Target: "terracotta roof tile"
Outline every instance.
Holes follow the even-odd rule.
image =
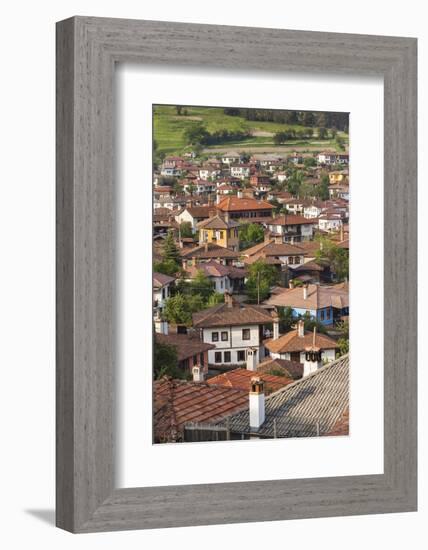
[[[265,201],[259,201],[255,199],[251,198],[227,197],[223,199],[217,204],[217,208],[222,211],[243,211],[264,210],[272,210],[272,205]]]
[[[195,328],[238,325],[249,325],[271,323],[273,318],[268,311],[260,306],[245,304],[239,304],[235,303],[230,307],[226,302],[201,311],[197,313],[193,314],[193,324]]]
[[[269,339],[264,342],[265,347],[272,353],[281,353],[300,352],[305,351],[305,349],[313,345],[313,332],[305,332],[304,336],[299,337],[297,329],[280,336],[277,340]],[[338,348],[337,342],[328,336],[316,332],[315,341],[315,346],[321,349],[334,349]]]
[[[230,387],[244,390],[248,392],[250,388],[251,379],[258,373],[243,368],[237,368],[214,377],[207,380],[207,383],[211,385]],[[282,376],[277,376],[268,374],[264,374],[260,377],[265,383],[265,393],[269,394],[293,382],[292,377]]]
[[[155,338],[155,343],[166,344],[172,346],[177,350],[177,357],[179,361],[186,359],[203,352],[215,348],[215,345],[203,342],[196,336],[192,336],[185,334],[169,334],[167,335],[156,333]]]

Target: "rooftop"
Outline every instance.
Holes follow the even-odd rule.
[[[218,258],[239,258],[239,252],[235,252],[227,248],[218,245],[213,243],[205,243],[189,250],[181,251],[181,255],[183,259],[190,259],[194,257],[199,259]]]
[[[232,220],[228,221],[224,220],[221,216],[217,215],[209,218],[198,223],[197,226],[200,230],[201,228],[206,229],[224,229],[224,230],[232,228],[239,227],[240,224],[237,222]]]
[[[325,349],[334,349],[338,348],[337,342],[328,336],[320,333],[316,333],[314,343],[314,333],[305,331],[304,336],[299,336],[297,328],[281,336],[277,340],[271,339],[265,340],[264,345],[271,353],[282,353],[301,352],[314,345],[322,350]]]
[[[313,373],[267,396],[265,402],[265,420],[261,427],[257,430],[257,434],[263,437],[308,437],[320,435],[331,435],[337,424],[344,417],[349,406],[349,356],[345,355],[340,358],[322,367]],[[232,415],[228,419],[228,424],[231,432],[249,434],[254,433],[249,424],[248,404],[245,410]]]
[[[175,281],[175,278],[158,272],[153,272],[153,287],[156,288],[160,288]]]
[[[176,380],[165,377],[154,382],[154,437],[157,442],[175,442],[183,439],[183,427],[186,422],[215,422],[248,406],[248,391],[220,386],[215,386],[204,383],[189,382],[182,380]]]
[[[207,380],[207,384],[227,387],[244,390],[249,392],[251,380],[257,373],[243,368],[236,368],[236,369],[220,374]],[[288,376],[277,376],[268,374],[264,374],[260,377],[265,383],[265,391],[267,395],[293,382],[292,378]]]
[[[176,349],[178,361],[182,361],[195,355],[215,348],[214,345],[202,342],[197,336],[191,336],[187,334],[168,334],[168,335],[156,333],[155,338],[156,343],[160,344],[164,344],[172,346]]]
[[[298,362],[289,360],[281,359],[275,359],[268,357],[263,361],[258,364],[257,369],[257,373],[265,373],[273,370],[276,372],[280,373],[284,376],[295,379],[300,379],[303,375],[303,364]]]
[[[193,314],[193,324],[195,328],[216,327],[239,325],[255,325],[267,323],[272,323],[273,318],[267,310],[260,306],[247,304],[240,304],[234,301],[231,303],[223,303]]]
[[[339,309],[349,306],[349,286],[346,282],[334,285],[323,285],[309,284],[307,287],[307,294],[305,299],[305,287],[297,287],[293,289],[279,287],[275,287],[272,291],[271,297],[265,303],[269,305],[284,307],[301,308],[309,310],[317,310],[322,308],[331,307]]]
[[[233,196],[222,199],[217,205],[217,209],[224,211],[239,211],[246,212],[244,211],[265,210],[272,210],[272,205],[265,201],[259,201],[253,198],[240,198]]]

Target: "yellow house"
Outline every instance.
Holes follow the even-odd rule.
[[[210,243],[214,243],[225,248],[235,251],[239,251],[239,236],[238,229],[240,224],[234,220],[226,221],[218,215],[216,215],[196,224],[199,231],[199,244]]]
[[[345,172],[341,171],[333,171],[329,173],[329,183],[332,184],[345,183],[346,179],[347,179],[347,175]]]

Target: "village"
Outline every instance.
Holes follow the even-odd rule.
[[[205,149],[189,138],[180,154],[160,154],[154,147],[153,186],[153,244],[154,404],[154,443],[347,435],[349,431],[349,185],[349,147],[338,139],[338,146],[326,148],[321,140],[314,146],[279,147],[257,152],[256,148]],[[314,128],[316,135],[334,136],[332,128]],[[276,137],[276,142],[287,143],[287,136]]]

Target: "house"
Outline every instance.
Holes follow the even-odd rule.
[[[222,156],[221,161],[223,164],[227,164],[229,165],[233,164],[237,164],[240,162],[240,158],[241,158],[239,154],[235,152],[230,152],[232,153],[227,153]]]
[[[317,348],[320,354],[320,364],[328,362],[334,361],[338,347],[337,342],[330,337],[326,335],[314,332],[309,332],[304,330],[304,323],[301,319],[297,323],[297,328],[275,339],[265,340],[264,344],[272,359],[282,359],[299,362],[305,365],[307,350],[312,347]],[[305,367],[303,373],[305,376]]]
[[[265,397],[264,381],[254,376],[246,408],[230,415],[213,424],[212,429],[227,429],[228,439],[311,437],[334,435],[349,435],[349,356],[345,355],[319,368],[311,374],[292,383]]]
[[[289,156],[287,160],[291,163],[295,165],[299,165],[303,164],[304,157],[303,156],[303,155],[297,152],[294,152],[293,154]]]
[[[197,228],[199,231],[199,242],[201,245],[205,243],[214,243],[218,245],[229,249],[233,251],[239,251],[239,234],[238,229],[240,224],[232,219],[227,221],[218,214],[198,223]]]
[[[267,202],[248,197],[228,196],[220,201],[217,205],[217,209],[224,214],[225,218],[233,219],[265,217],[271,217],[273,208],[271,204]]]
[[[230,166],[230,173],[232,177],[236,177],[242,180],[243,179],[249,178],[251,171],[251,165],[247,164],[235,164]]]
[[[206,262],[201,262],[194,266],[187,267],[187,277],[191,279],[195,278],[200,271],[214,284],[214,288],[216,292],[223,294],[227,292],[233,293],[242,291],[244,287],[244,283],[247,272],[245,269],[231,266],[226,266],[214,260],[210,260]]]
[[[198,223],[209,218],[215,212],[215,208],[211,206],[187,206],[177,215],[175,217],[176,222],[180,224],[184,222],[188,222],[191,224],[193,232],[196,232],[197,226]]]
[[[342,183],[338,184],[334,184],[329,186],[329,195],[331,199],[336,198],[340,198],[349,201],[349,185],[347,184]]]
[[[276,155],[267,153],[265,154],[253,154],[250,160],[258,166],[267,169],[272,165],[276,165],[281,164],[282,158]]]
[[[216,189],[217,197],[217,202],[220,202],[222,194],[223,195],[227,195],[231,194],[235,192],[235,187],[229,184],[225,183],[221,183],[220,185],[217,185],[217,191]]]
[[[187,163],[186,159],[183,158],[178,156],[168,156],[163,160],[162,167],[165,168],[177,168],[181,169]]]
[[[158,272],[153,272],[153,297],[154,317],[159,318],[161,317],[166,301],[171,295],[171,289],[175,283],[175,278]]]
[[[313,219],[318,218],[321,214],[323,210],[325,204],[321,201],[315,201],[311,203],[304,206],[303,211],[303,216],[308,219]]]
[[[281,172],[277,172],[274,177],[280,183],[281,183],[285,182],[288,178],[286,172],[280,171]]]
[[[193,192],[198,195],[213,193],[215,192],[217,187],[216,183],[212,181],[208,181],[204,179],[198,179],[193,182],[192,183],[193,188]],[[187,191],[189,188],[188,186]]]
[[[340,171],[330,171],[328,175],[330,184],[335,184],[346,183],[348,179],[348,171],[346,170],[342,170]]]
[[[258,244],[243,251],[242,252],[243,259],[246,264],[251,264],[260,259],[282,266],[295,265],[302,264],[306,255],[305,251],[297,246],[282,242],[282,238],[278,237],[273,239],[267,237],[264,242]]]
[[[323,213],[318,218],[318,225],[319,229],[328,232],[338,231],[342,226],[343,222],[342,221],[342,217],[340,213]]]
[[[209,363],[215,366],[222,366],[241,365],[251,363],[253,371],[264,353],[263,342],[266,326],[274,326],[274,331],[278,332],[279,320],[275,314],[272,315],[261,306],[237,303],[229,293],[225,293],[225,302],[202,311],[193,314],[193,326],[201,331],[203,342],[214,344],[217,349],[209,351]]]
[[[175,349],[177,354],[178,368],[184,372],[189,374],[193,374],[193,367],[196,366],[200,367],[202,373],[208,373],[208,351],[216,347],[211,344],[202,342],[196,335],[182,334],[161,334],[157,333],[155,336],[155,344],[162,344],[170,346]]]
[[[218,168],[212,165],[203,165],[199,170],[199,178],[202,180],[207,180],[211,178],[213,179],[217,177],[221,174],[221,170]]]
[[[266,187],[270,188],[270,177],[268,176],[257,173],[250,176],[250,184],[253,186],[258,188],[262,186],[266,186]]]
[[[179,442],[189,440],[189,434],[185,427],[186,423],[193,422],[205,423],[218,421],[248,406],[248,391],[220,386],[209,385],[205,382],[178,380],[165,377],[154,382],[153,413],[154,435],[154,443]]]
[[[345,165],[349,164],[349,154],[345,153],[338,153],[334,151],[326,151],[318,153],[317,158],[317,162],[322,165],[330,165],[341,164]]]
[[[177,177],[181,176],[182,172],[181,169],[174,167],[170,167],[163,166],[161,169],[160,173],[162,176],[169,177]]]
[[[276,234],[281,235],[285,243],[286,242],[296,243],[306,240],[311,240],[313,237],[313,222],[308,221],[308,219],[299,215],[282,215],[271,219],[267,223],[267,228],[272,232]]]
[[[207,262],[213,259],[224,265],[231,266],[237,263],[239,256],[239,252],[233,251],[214,243],[205,243],[190,249],[182,250],[181,253],[183,268],[187,269],[192,266],[199,265],[200,263]]]
[[[230,370],[208,379],[207,382],[210,385],[221,386],[244,390],[248,393],[250,386],[252,377],[254,377],[255,372],[244,368],[235,368],[237,369]],[[262,378],[264,382],[266,395],[278,390],[293,382],[291,377],[268,374],[262,374]]]
[[[284,202],[285,209],[287,210],[287,213],[298,215],[303,215],[304,207],[312,203],[309,199],[292,198]]]
[[[277,307],[291,307],[295,316],[307,314],[316,319],[324,325],[331,325],[342,317],[349,315],[349,286],[347,282],[334,285],[326,285],[310,284],[295,288],[292,284],[290,288],[277,287],[272,290],[271,296],[264,304]]]

